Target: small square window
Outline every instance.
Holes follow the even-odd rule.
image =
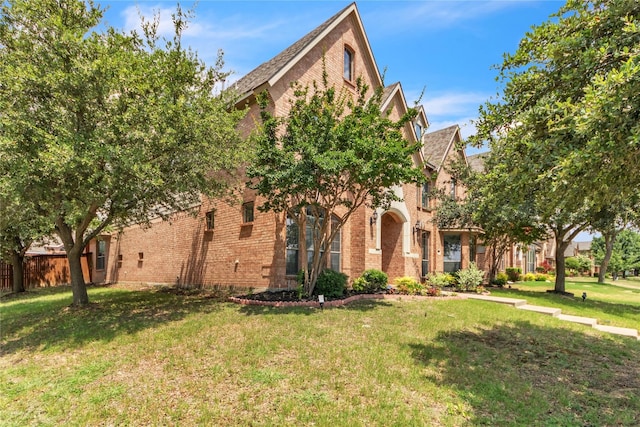
[[[206,213],[205,216],[206,230],[213,230],[214,228],[215,223],[214,222],[214,215],[215,211],[213,210]]]
[[[254,221],[254,202],[248,202],[243,204],[243,210],[242,208],[243,218],[243,223],[250,223]]]

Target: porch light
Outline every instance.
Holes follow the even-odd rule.
[[[414,226],[414,231],[417,232],[423,228],[423,224],[419,219]]]
[[[370,226],[373,226],[373,224],[377,223],[378,215],[377,211],[374,211],[371,217],[370,218]]]

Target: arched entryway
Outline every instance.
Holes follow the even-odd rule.
[[[381,219],[381,239],[382,261],[382,270],[391,278],[399,277],[404,275],[403,240],[403,225],[405,221],[401,218],[399,214],[392,212],[386,212]]]

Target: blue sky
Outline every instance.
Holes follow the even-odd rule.
[[[364,1],[356,2],[379,69],[386,71],[385,83],[401,82],[409,104],[413,103],[424,89],[422,101],[433,131],[458,123],[464,138],[475,131],[471,121],[476,118],[479,105],[498,94],[500,85],[496,80],[497,72],[492,66],[501,63],[504,52],[515,52],[519,42],[530,28],[545,21],[565,3],[549,0],[489,1]],[[234,72],[231,80],[235,80],[274,56],[350,3],[346,1],[222,1],[202,0],[195,5],[195,13],[184,39],[204,61],[212,64],[219,48],[224,52],[226,69]],[[140,14],[149,17],[155,11],[160,11],[161,31],[171,32],[171,12],[175,9],[176,1],[98,1],[101,6],[107,7],[106,20],[108,25],[125,30],[139,27]],[[181,2],[183,9],[191,8],[194,2]]]

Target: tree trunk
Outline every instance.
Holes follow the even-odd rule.
[[[554,291],[558,293],[565,293],[565,262],[564,253],[570,242],[564,242],[564,235],[561,236],[557,235],[556,238],[556,252],[555,256],[556,262],[556,275]]]
[[[89,301],[86,285],[84,279],[81,262],[82,248],[78,249],[75,248],[68,252],[67,255],[70,270],[71,282],[73,297],[73,305],[79,307],[88,305]]]
[[[13,279],[13,292],[18,293],[25,292],[24,279],[24,257],[20,252],[12,251],[11,255],[11,259]]]
[[[605,241],[605,254],[600,266],[600,269],[598,277],[598,283],[605,283],[605,277],[606,273],[612,253],[615,239],[615,235],[608,234],[604,235]]]
[[[492,245],[492,249],[491,262],[489,271],[488,276],[489,283],[492,283],[495,279],[497,275],[498,265],[499,263],[497,257],[497,250],[495,245]]]

